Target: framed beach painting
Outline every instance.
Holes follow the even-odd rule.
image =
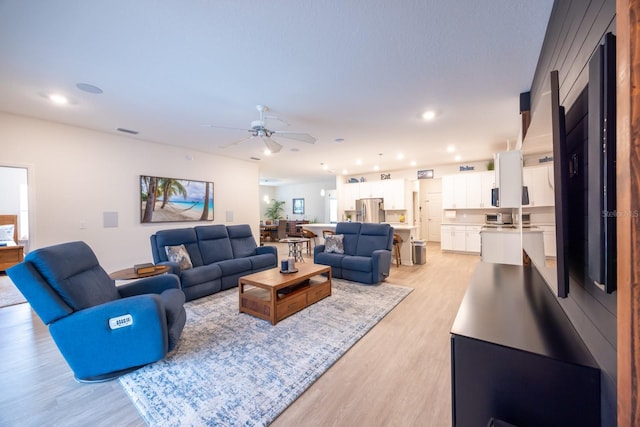
[[[210,182],[160,177],[140,175],[140,213],[141,223],[200,221],[212,221],[214,217],[214,183]]]
[[[293,214],[304,214],[304,198],[294,198],[293,201]]]

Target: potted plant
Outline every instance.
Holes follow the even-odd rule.
[[[282,214],[284,209],[285,201],[280,201],[272,199],[268,207],[265,212],[266,219],[267,218],[275,223],[275,221],[282,218]]]

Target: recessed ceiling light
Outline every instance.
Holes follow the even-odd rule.
[[[361,159],[357,159],[356,161],[356,165],[362,165],[362,161]]]
[[[459,161],[461,160],[461,156],[460,155],[456,155],[454,158],[455,161]]]
[[[402,153],[398,153],[396,157],[399,161],[400,160],[404,159],[404,154]]]
[[[94,94],[102,94],[103,90],[100,88],[96,86],[90,84],[84,83],[77,83],[76,86],[79,89],[85,92],[86,92]]]
[[[348,170],[347,169],[343,169],[342,172],[343,175],[347,175],[348,174]]]
[[[49,99],[56,104],[61,105],[68,104],[69,101],[67,97],[63,95],[59,94],[49,94]]]
[[[373,171],[379,171],[380,169],[379,165],[375,165],[373,169],[375,170]]]
[[[270,150],[267,148],[265,148],[263,152],[263,154],[264,154],[268,156],[272,154],[271,150]]]
[[[434,119],[436,115],[435,111],[431,110],[427,111],[426,111],[422,114],[422,118],[427,121],[433,120]]]
[[[411,166],[413,167],[417,165],[417,162],[415,161],[411,161],[410,163],[410,167]]]
[[[453,145],[449,145],[447,148],[447,152],[449,153],[453,153],[455,151],[455,147]]]

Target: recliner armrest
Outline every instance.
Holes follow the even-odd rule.
[[[325,251],[325,246],[324,244],[314,245],[314,258],[316,254],[320,253]]]
[[[274,246],[259,246],[257,247],[256,248],[256,255],[267,254],[272,254],[276,256],[277,259],[277,248]]]
[[[179,277],[173,274],[164,274],[162,275],[144,278],[139,280],[121,285],[117,287],[120,296],[124,298],[139,295],[152,293],[153,294],[160,294],[165,290],[174,288],[181,289]]]

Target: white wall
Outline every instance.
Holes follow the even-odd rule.
[[[329,198],[327,195],[328,190],[335,190],[335,178],[332,176],[325,180],[316,182],[285,185],[278,186],[275,190],[275,199],[285,201],[283,217],[290,219],[304,219],[321,223],[329,222],[328,209]],[[305,212],[303,215],[293,214],[293,198],[304,198],[305,204]],[[321,189],[325,189],[325,196],[321,196]]]
[[[149,236],[159,229],[190,227],[204,222],[140,224],[139,175],[152,175],[214,182],[214,224],[250,224],[256,237],[260,218],[258,165],[248,162],[226,158],[173,146],[158,144],[118,135],[114,135],[18,116],[0,113],[0,140],[2,156],[0,162],[31,167],[30,183],[31,249],[68,241],[83,240],[91,246],[106,271],[129,267],[136,263],[152,261]],[[118,212],[118,228],[103,228],[103,212]],[[227,222],[227,213],[234,218]]]

